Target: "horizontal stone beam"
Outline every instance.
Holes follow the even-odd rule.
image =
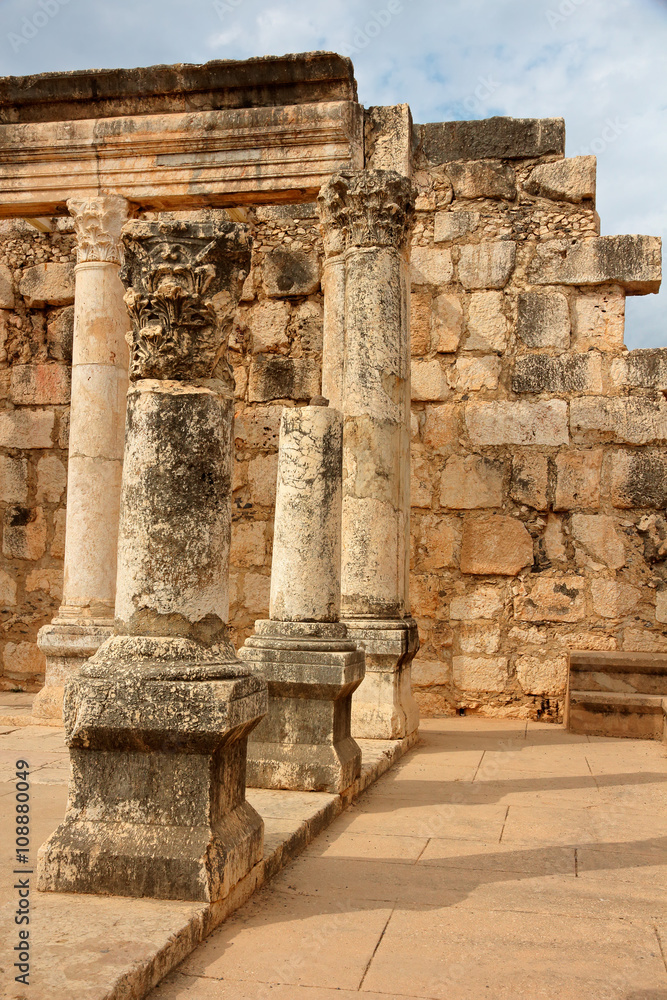
[[[538,246],[528,273],[528,281],[534,284],[554,284],[588,286],[610,283],[621,285],[628,294],[645,294],[659,291],[661,280],[661,241],[659,237],[634,235],[595,237],[574,241],[556,240],[548,241]]]
[[[338,169],[363,169],[363,109],[354,102],[345,101],[278,107],[223,110],[192,113],[63,122],[0,125],[0,218],[66,215],[66,199],[96,196],[100,191],[122,195],[136,206],[154,210],[172,210],[269,202],[313,201],[323,183]]]
[[[306,103],[358,100],[352,64],[349,59],[330,52],[311,52],[295,55],[261,57],[244,60],[216,60],[203,64],[158,65],[144,68],[95,70],[47,73],[25,77],[0,77],[0,123],[62,121],[265,106],[287,106]]]
[[[419,146],[430,163],[437,164],[459,160],[532,158],[550,154],[565,156],[565,127],[563,119],[516,119],[508,117],[494,117],[485,120],[432,123],[414,126],[414,145]]]

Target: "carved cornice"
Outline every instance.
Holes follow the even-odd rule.
[[[77,238],[77,259],[79,263],[93,261],[121,263],[121,249],[120,240],[121,230],[128,217],[128,203],[125,198],[114,195],[102,195],[83,199],[72,198],[68,200],[67,207],[73,219]]]
[[[231,368],[226,355],[229,332],[244,280],[250,267],[251,241],[247,227],[227,222],[187,222],[186,221],[129,222],[123,229],[124,264],[120,276],[127,289],[125,299],[132,323],[132,331],[128,336],[130,347],[130,380],[155,379],[190,380],[215,377],[232,384]]]
[[[401,249],[407,244],[414,216],[415,191],[411,180],[394,171],[365,170],[334,174],[322,189],[318,197],[322,233],[328,254],[341,251],[335,247],[362,247],[391,246]]]

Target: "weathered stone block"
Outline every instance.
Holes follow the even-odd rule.
[[[663,623],[667,623],[667,590],[663,590],[656,593],[656,621]]]
[[[474,455],[461,456],[457,455],[449,458],[441,477],[440,488],[440,506],[452,509],[470,509],[502,506],[503,497],[504,463]]]
[[[260,521],[249,522],[245,521],[238,521],[233,523],[232,527],[230,557],[230,564],[239,567],[265,566],[266,558],[266,522]]]
[[[433,349],[440,353],[455,352],[458,348],[463,328],[463,310],[460,298],[454,294],[443,293],[435,296],[432,306],[431,328]]]
[[[443,621],[447,617],[443,586],[440,576],[433,574],[412,574],[410,578],[410,591],[416,607],[418,607],[421,615]]]
[[[304,296],[312,294],[318,290],[320,282],[320,267],[317,253],[277,247],[264,256],[262,267],[262,276],[265,289],[268,297]]]
[[[56,503],[60,501],[67,484],[67,469],[56,455],[47,455],[40,458],[37,467],[37,490],[36,497],[38,501],[45,500],[50,503]]]
[[[664,561],[667,557],[667,520],[661,515],[652,514],[643,516],[637,525],[637,530],[643,541],[644,556],[649,565]]]
[[[45,659],[44,655],[34,642],[21,642],[17,643],[10,641],[5,644],[3,651],[3,660],[5,669],[10,675],[22,677],[27,676],[38,676],[43,675],[45,668]]]
[[[501,363],[498,357],[494,355],[485,357],[458,358],[450,373],[450,382],[457,391],[462,392],[478,391],[484,389],[497,389],[501,370]]]
[[[524,694],[543,696],[560,696],[564,694],[567,680],[568,663],[567,656],[549,657],[525,655],[517,657],[515,664],[516,674]]]
[[[434,229],[434,242],[452,242],[474,231],[479,224],[480,216],[479,212],[459,211],[442,211],[435,214]]]
[[[550,163],[541,164],[534,168],[524,188],[531,194],[557,200],[563,200],[575,203],[579,203],[586,199],[595,199],[596,185],[596,156],[579,156]]]
[[[460,566],[462,572],[479,575],[517,575],[520,570],[533,563],[533,544],[531,536],[522,523],[515,518],[497,515],[491,517],[466,521],[463,532],[461,549]]]
[[[6,607],[15,607],[17,603],[18,584],[12,576],[4,570],[0,569],[0,604]]]
[[[47,305],[58,306],[64,306],[70,304],[74,301],[74,265],[69,263],[45,263],[30,267],[24,270],[19,283],[19,291],[29,308],[40,308]]]
[[[236,447],[261,450],[277,450],[279,442],[279,432],[282,409],[282,405],[266,405],[253,407],[235,415],[234,426],[234,438]]]
[[[639,602],[641,598],[641,591],[637,588],[619,581],[598,578],[591,581],[591,591],[594,613],[605,618],[619,618],[631,613]]]
[[[266,507],[273,506],[275,502],[277,478],[278,454],[269,455],[260,455],[250,460],[248,468],[248,480],[251,501],[254,505]]]
[[[524,621],[533,621],[574,622],[581,621],[586,617],[585,598],[585,578],[578,576],[566,576],[557,578],[544,578],[536,580],[527,593],[519,594],[514,600],[515,617]]]
[[[289,346],[289,339],[287,333],[287,328],[290,317],[290,308],[288,303],[277,301],[265,300],[258,303],[250,310],[249,322],[252,338],[252,354],[260,354],[266,352],[287,350]]]
[[[66,512],[64,509],[58,509],[54,515],[54,531],[49,553],[55,558],[60,559],[64,558],[65,544]]]
[[[420,287],[411,293],[410,302],[410,321],[411,355],[420,357],[430,352],[431,348],[432,293],[428,288]]]
[[[426,361],[413,359],[411,365],[411,398],[415,401],[438,401],[446,399],[451,393],[449,388],[447,376],[439,360]]]
[[[576,441],[583,442],[604,440],[636,445],[643,445],[667,440],[667,402],[638,397],[611,398],[600,396],[572,399],[570,406],[570,424],[573,437]]]
[[[253,358],[249,379],[249,402],[264,402],[275,399],[309,400],[320,393],[321,374],[319,365],[314,359],[298,359],[260,354]]]
[[[293,303],[289,332],[294,341],[299,344],[303,353],[321,352],[323,345],[323,305],[320,299],[311,298],[306,300]]]
[[[465,418],[468,431],[473,445],[539,445],[556,446],[568,443],[567,404],[564,400],[550,400],[532,403],[516,402],[472,402],[466,404]]]
[[[594,292],[580,293],[575,296],[572,302],[572,330],[573,338],[572,345],[575,350],[586,351],[592,348],[602,351],[614,351],[622,348],[624,339],[625,293],[621,288],[612,288]]]
[[[506,657],[454,656],[452,662],[453,681],[456,686],[464,691],[497,692],[504,690],[508,675]]]
[[[510,495],[517,503],[526,505],[538,510],[543,510],[547,509],[548,461],[545,455],[534,454],[516,454],[512,460],[512,468],[510,484]]]
[[[597,285],[611,282],[619,284],[630,294],[644,294],[659,291],[661,276],[661,242],[658,237],[625,235],[616,236],[592,237],[576,241],[554,240],[539,244],[528,272],[528,280],[535,284]]]
[[[365,136],[365,160],[367,169],[382,170],[393,170],[405,176],[410,176],[412,168],[412,118],[409,106],[405,104],[390,106],[372,106],[366,109],[364,114]]]
[[[453,266],[451,253],[449,249],[422,247],[416,247],[412,249],[410,265],[412,286],[427,285],[443,286],[450,283],[453,276]]]
[[[414,447],[411,449],[410,472],[410,498],[411,506],[417,508],[428,508],[432,506],[432,500],[433,488],[431,480],[432,472],[432,464],[420,448]]]
[[[428,688],[428,687],[444,685],[448,682],[450,673],[448,664],[439,660],[428,660],[417,658],[412,663],[411,679],[413,687]]]
[[[611,467],[611,494],[613,507],[629,509],[637,507],[667,508],[667,457],[662,450],[649,449],[641,451],[617,451],[613,453]]]
[[[437,451],[441,451],[450,448],[457,442],[460,431],[460,408],[458,404],[445,404],[438,406],[426,406],[422,435],[422,439],[425,445]]]
[[[468,335],[465,345],[465,350],[490,350],[500,352],[504,350],[507,344],[508,322],[503,310],[503,293],[494,291],[472,293],[469,300],[468,321]]]
[[[69,402],[70,396],[70,372],[66,366],[58,364],[37,364],[35,365],[15,365],[11,370],[11,390],[13,401],[19,405],[35,404],[39,405],[48,404],[64,404]]]
[[[518,296],[517,335],[527,346],[537,348],[553,347],[564,351],[569,347],[570,335],[570,322],[568,304],[566,296],[559,292],[542,293],[538,292],[524,292]]]
[[[461,623],[457,629],[461,653],[471,653],[492,654],[497,652],[500,647],[501,631],[499,626],[485,623]]]
[[[516,258],[516,247],[513,241],[496,241],[464,246],[461,248],[458,269],[459,280],[465,289],[503,288],[507,283],[514,269]]]
[[[455,522],[442,517],[429,514],[411,522],[416,551],[415,561],[420,570],[429,573],[457,566],[457,555],[460,544],[460,530]]]
[[[28,464],[25,459],[15,458],[0,454],[0,499],[5,503],[23,504],[27,501],[28,493]]]
[[[565,543],[563,528],[562,519],[553,513],[549,512],[547,516],[547,524],[543,535],[544,549],[547,560],[555,564],[567,562],[568,555]]]
[[[466,593],[457,595],[452,598],[450,606],[450,616],[452,620],[472,621],[480,619],[495,620],[503,613],[508,596],[506,586],[480,585]]]
[[[26,577],[26,591],[29,592],[41,591],[61,601],[63,594],[63,573],[62,569],[41,568],[41,569],[32,570]]]
[[[554,502],[554,510],[587,509],[597,509],[600,502],[600,481],[603,457],[603,452],[600,448],[580,452],[570,451],[561,451],[556,458],[556,486]]]
[[[13,288],[12,270],[6,265],[0,263],[0,309],[13,309],[15,302]]]
[[[632,351],[623,357],[614,359],[611,365],[611,378],[613,383],[620,387],[632,387],[667,390],[667,348],[658,348],[656,349],[643,349]]]
[[[44,554],[46,547],[46,524],[42,508],[30,508],[15,506],[6,508],[3,520],[3,537],[2,550],[4,555],[9,558],[28,560],[36,560]]]
[[[591,515],[573,514],[571,518],[571,530],[576,541],[595,562],[594,568],[600,568],[599,563],[612,569],[620,569],[625,563],[625,547],[616,529],[616,525],[613,518],[607,515],[597,514]],[[584,558],[579,560],[590,565],[590,559]]]
[[[61,309],[55,310],[49,314],[47,325],[47,339],[50,356],[56,360],[61,361],[71,362],[72,358],[73,331],[74,325],[74,306],[66,306]]]
[[[588,352],[584,354],[563,355],[556,357],[539,354],[524,355],[516,360],[512,376],[512,390],[516,393],[568,393],[597,394],[602,393],[602,370],[600,354]]]
[[[447,174],[451,180],[456,198],[464,198],[469,199],[482,198],[514,200],[516,196],[516,178],[514,170],[510,165],[486,160],[466,160],[461,162],[452,162],[447,165]]]
[[[505,117],[494,117],[486,120],[444,122],[416,126],[417,138],[427,159],[434,164],[463,159],[517,159],[537,157],[550,153],[564,155],[565,143],[565,127],[563,119],[516,119]]]

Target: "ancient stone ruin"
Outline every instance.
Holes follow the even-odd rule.
[[[0,504],[2,508],[0,683],[4,690],[36,691],[33,722],[64,725],[73,768],[68,814],[41,854],[41,888],[215,900],[248,871],[261,853],[261,821],[245,800],[245,785],[343,792],[360,774],[359,739],[412,741],[420,715],[464,711],[562,720],[570,658],[585,698],[572,683],[571,713],[583,726],[601,695],[600,671],[638,675],[667,652],[667,401],[667,356],[663,349],[627,352],[623,342],[625,297],[659,290],[660,240],[650,236],[601,236],[595,205],[595,157],[566,158],[564,121],[510,119],[413,125],[409,106],[361,107],[350,61],[324,52],[298,56],[127,71],[89,72],[0,80]],[[652,736],[661,718],[661,680],[635,704]]]

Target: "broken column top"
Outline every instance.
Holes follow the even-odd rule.
[[[0,124],[77,120],[181,112],[260,107],[357,100],[357,89],[351,59],[329,52],[309,52],[244,60],[216,60],[203,64],[180,64],[131,69],[110,69],[47,73],[29,76],[0,78]]]

